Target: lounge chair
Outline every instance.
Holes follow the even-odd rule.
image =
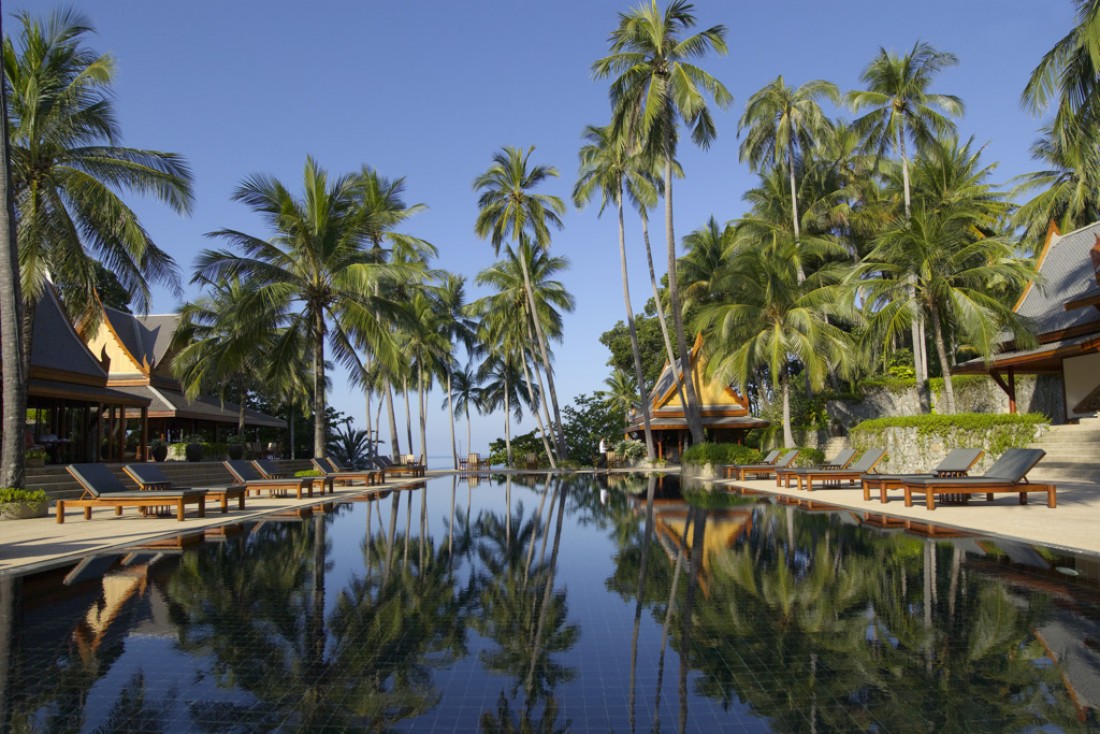
[[[755,479],[770,478],[777,470],[790,467],[799,454],[799,450],[793,449],[782,453],[774,463],[766,463],[743,465],[737,465],[732,472],[735,478],[743,481],[751,474]]]
[[[288,479],[292,476],[277,466],[273,459],[255,459],[250,462],[264,479]],[[319,477],[292,477],[310,483],[310,497],[314,489],[318,490],[321,495],[325,494],[326,486],[330,494],[334,492],[332,479],[324,475]]]
[[[76,500],[56,500],[56,513],[57,523],[63,523],[66,506],[84,507],[84,519],[90,519],[93,507],[114,507],[116,516],[121,515],[123,507],[138,507],[144,510],[151,507],[175,506],[178,521],[183,522],[186,504],[197,504],[199,517],[205,517],[205,505],[206,491],[197,489],[146,491],[128,489],[104,464],[91,463],[68,465],[67,470],[82,487],[84,493]]]
[[[931,478],[946,478],[966,476],[975,463],[985,454],[981,449],[958,448],[952,451],[928,473],[904,474],[870,474],[862,477],[863,499],[869,502],[871,490],[879,490],[881,504],[888,502],[887,494],[888,490],[900,490],[908,480]]]
[[[1027,504],[1027,492],[1046,492],[1048,508],[1056,508],[1056,485],[1048,483],[1028,483],[1026,475],[1045,455],[1045,451],[1038,449],[1008,449],[983,475],[942,478],[921,478],[906,481],[904,485],[906,507],[912,506],[912,493],[924,493],[926,500],[927,510],[935,510],[935,494],[955,494],[959,495],[986,494],[987,500],[992,501],[994,493],[1001,492],[1019,493],[1019,504]]]
[[[179,491],[193,489],[205,491],[207,498],[219,501],[222,514],[228,513],[228,504],[230,500],[236,499],[240,510],[245,510],[245,498],[247,491],[243,485],[200,487],[176,487],[156,464],[144,463],[124,466],[123,470],[138,486],[141,491],[149,491],[174,490]]]
[[[839,487],[840,483],[846,480],[851,484],[862,480],[863,475],[873,473],[875,466],[886,456],[886,450],[878,448],[869,448],[864,450],[859,459],[843,469],[822,469],[812,470],[795,475],[800,490],[812,491],[814,480],[820,480],[824,486],[830,486]]]
[[[333,486],[336,480],[347,486],[357,481],[361,481],[368,486],[384,482],[384,472],[380,469],[351,470],[343,467],[330,457],[324,457],[310,459],[314,467],[323,472],[324,476],[320,478],[328,483],[330,491],[334,491]]]
[[[311,480],[291,477],[283,478],[265,479],[251,463],[242,459],[224,461],[223,464],[237,483],[244,485],[248,491],[254,491],[258,496],[263,490],[267,490],[272,497],[284,493],[289,490],[295,492],[297,499],[302,499],[304,490],[311,497],[313,485]]]
[[[774,449],[767,454],[758,464],[767,465],[774,465],[782,452],[778,449]],[[735,472],[740,465],[733,464],[723,466],[723,476],[727,479],[735,477]]]
[[[401,463],[395,463],[388,457],[380,456],[375,459],[375,463],[377,467],[389,475],[400,475],[404,476],[417,477],[421,475],[420,468],[414,465],[408,465]]]
[[[842,449],[832,459],[814,467],[785,468],[776,471],[776,486],[784,486],[789,489],[791,481],[797,475],[817,471],[846,469],[852,461],[857,453],[855,449]]]
[[[472,472],[478,472],[492,469],[491,462],[481,458],[479,453],[469,453],[465,459],[459,459],[460,470]]]

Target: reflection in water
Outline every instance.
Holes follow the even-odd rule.
[[[470,730],[493,732],[743,728],[761,731],[945,731],[1078,730],[1096,727],[1100,690],[1100,604],[1096,559],[1073,558],[1045,549],[974,538],[915,537],[874,519],[845,512],[806,512],[761,498],[694,492],[683,498],[674,477],[487,478],[459,493],[457,477],[340,506],[322,516],[273,518],[214,535],[196,549],[96,556],[77,567],[20,579],[0,578],[0,730],[18,732],[137,731],[191,732]]]

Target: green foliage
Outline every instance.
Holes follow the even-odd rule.
[[[612,450],[628,461],[638,461],[647,455],[646,447],[644,442],[626,439],[612,445]]]
[[[9,488],[0,488],[0,505],[21,503],[32,504],[38,504],[47,501],[47,496],[44,490],[39,489],[31,490],[7,487]]]
[[[660,374],[666,361],[664,344],[657,316],[635,315],[635,324],[638,337],[639,349],[643,367],[643,376],[647,386],[653,386]],[[611,353],[606,363],[612,368],[619,369],[633,375],[635,367],[629,329],[624,321],[619,321],[610,329],[602,333],[599,338],[600,343],[607,347]]]
[[[319,470],[315,469],[307,469],[305,470],[301,470],[294,473],[294,477],[298,478],[313,477],[317,477],[324,476],[324,473]]]
[[[625,416],[621,409],[608,404],[595,395],[581,394],[575,398],[573,404],[562,407],[563,427],[568,453],[572,458],[589,466],[598,451],[600,439],[605,438],[610,441],[623,435],[627,424]]]
[[[703,443],[690,446],[683,453],[681,460],[683,464],[744,464],[755,463],[761,459],[760,451],[742,445],[723,443]]]
[[[46,450],[42,448],[30,448],[25,451],[24,458],[29,461],[43,461],[49,456]]]
[[[527,433],[516,436],[512,436],[511,441],[513,456],[513,465],[518,468],[522,468],[525,464],[525,456],[529,453],[534,453],[540,466],[548,464],[543,444],[536,431]],[[499,464],[503,466],[508,466],[505,439],[499,438],[490,443],[490,450],[489,461],[493,464]]]
[[[911,428],[916,430],[919,442],[934,439],[941,441],[948,447],[979,447],[996,457],[1007,449],[1024,447],[1033,440],[1036,426],[1049,422],[1049,418],[1039,413],[1010,414],[963,413],[951,415],[936,414],[877,418],[863,421],[851,429],[850,435],[853,446],[860,447],[884,445],[884,433],[891,428]]]
[[[824,453],[821,449],[810,447],[795,447],[800,451],[795,460],[794,466],[803,467],[810,467],[818,465],[824,462],[825,458]]]

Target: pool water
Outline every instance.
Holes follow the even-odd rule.
[[[1094,731],[1100,728],[1100,560],[977,536],[922,538],[845,510],[807,512],[763,497],[681,491],[673,476],[435,478],[410,489],[337,504],[306,518],[293,515],[229,526],[188,548],[163,547],[108,554],[66,568],[0,582],[0,730],[16,732],[287,732],[368,731],[559,732]]]

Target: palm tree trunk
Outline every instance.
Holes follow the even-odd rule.
[[[909,279],[908,294],[914,304],[911,327],[911,336],[913,344],[913,353],[918,395],[921,403],[922,412],[931,412],[931,399],[928,381],[928,367],[925,352],[925,333],[923,319],[923,313],[916,304],[915,297],[916,288],[915,286],[916,278],[913,274]],[[909,223],[911,216],[911,199],[909,170],[907,152],[904,136],[900,126],[897,133],[897,144],[902,164],[905,222]]]
[[[620,264],[625,306],[631,339],[635,370],[639,393],[639,401],[642,413],[648,460],[652,461],[656,458],[650,417],[649,404],[635,322],[630,296],[628,269],[626,256],[625,235],[625,228],[622,198],[622,184],[620,178],[617,196]]]
[[[682,367],[687,369],[683,380],[686,400],[684,407],[686,417],[693,443],[702,443],[705,439],[698,410],[697,394],[694,385],[694,377],[684,331],[682,308],[679,295],[676,256],[676,246],[673,223],[672,157],[671,152],[671,127],[665,131],[666,154],[664,170],[666,236],[667,244],[669,292],[670,303],[677,340],[677,345]]]
[[[672,344],[662,301],[656,276],[648,229],[648,216],[644,205],[640,211],[642,232],[650,278],[659,325],[666,351],[666,356],[676,382],[677,390],[681,405],[687,404],[681,372]]]
[[[426,423],[427,419],[426,408],[426,395],[423,364],[418,365],[418,390],[420,442],[422,465],[427,466],[428,449],[426,439]]]
[[[949,361],[938,309],[933,301],[929,306],[933,332],[933,337],[941,367],[944,383],[944,395],[947,414],[954,414],[956,410],[955,398],[953,388],[951,368]]]
[[[24,352],[29,357],[29,345],[22,330],[23,306],[11,182],[6,96],[5,85],[0,84],[0,203],[0,302],[0,356],[2,392],[2,435],[0,441],[0,487],[23,488],[25,481],[25,440],[26,410],[29,361],[24,361]]]
[[[510,403],[510,386],[506,370],[503,377],[504,379],[504,405],[506,456],[508,468],[513,466],[513,455],[510,437],[510,416],[511,412]]]
[[[450,364],[448,364],[446,376],[446,383],[448,408],[453,459],[453,468],[457,470],[459,466],[459,458],[456,440],[455,423],[452,388],[452,370]]]
[[[798,253],[797,272],[797,282],[800,284],[804,282],[806,277],[802,264],[800,249],[800,227],[794,159],[793,154],[794,135],[792,129],[787,149],[787,157],[792,209],[792,219],[795,247]]]
[[[411,406],[409,397],[408,382],[407,375],[403,377],[403,396],[406,412],[406,429],[409,453],[414,452]]]
[[[393,389],[392,385],[387,380],[385,397],[391,438],[391,459],[392,457],[395,461],[400,454],[400,448],[399,435],[396,418]]]
[[[553,413],[553,423],[554,439],[559,458],[567,458],[568,454],[565,444],[555,384],[548,354],[546,342],[538,315],[526,257],[523,255],[522,248],[517,248],[521,265],[530,313],[534,327],[541,358],[546,375]]]
[[[469,410],[469,400],[465,404],[465,415],[467,426],[467,452],[472,451],[472,427]]]
[[[791,427],[790,406],[790,379],[784,370],[780,378],[783,408],[783,431],[785,448],[793,448],[795,443]]]
[[[557,469],[554,452],[548,440],[547,433],[541,414],[536,406],[534,393],[527,362],[526,355],[521,349],[520,359],[532,414],[535,416],[540,435],[542,439],[547,456],[552,468]]]
[[[550,413],[550,408],[546,399],[547,392],[534,350],[532,349],[530,354],[531,360],[527,361],[528,353],[526,347],[521,346],[520,353],[524,365],[531,370],[534,376],[533,384],[537,384],[541,398],[537,409],[532,403],[532,412],[540,411],[546,426],[552,427],[553,423]],[[527,320],[526,327],[529,343],[533,342],[535,338],[530,320]],[[534,398],[533,394],[528,397]]]
[[[314,317],[314,394],[313,398],[314,422],[314,458],[323,458],[325,449],[325,435],[326,431],[325,418],[325,376],[324,353],[325,326],[323,312],[318,310]]]
[[[245,403],[246,390],[243,378],[238,380],[238,395],[239,401],[238,424],[238,437],[243,439],[244,435],[246,414]]]

